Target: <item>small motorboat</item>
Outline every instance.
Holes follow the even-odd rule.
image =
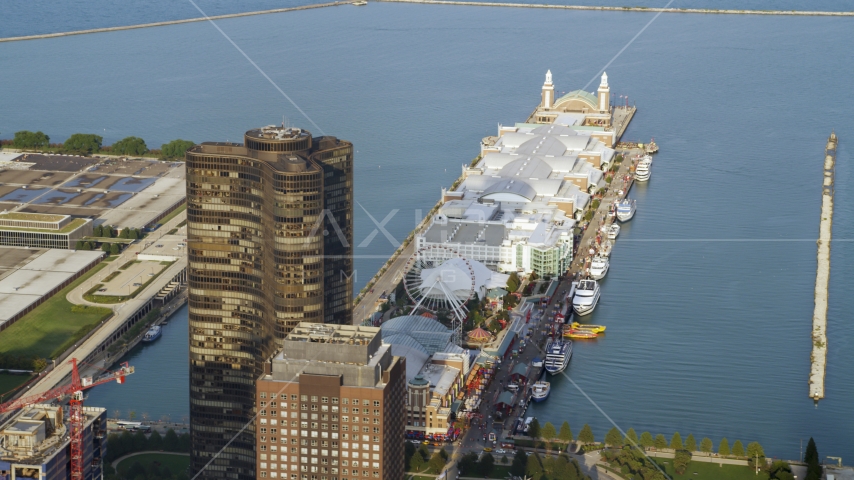
[[[142,342],[152,342],[161,336],[162,330],[160,326],[152,326],[145,334],[142,339]]]
[[[606,326],[602,325],[585,324],[581,324],[577,322],[573,322],[571,325],[571,329],[580,330],[588,330],[594,333],[602,333],[606,330]]]
[[[619,224],[615,223],[609,226],[607,233],[607,237],[610,239],[616,239],[620,232],[621,228]]]
[[[608,240],[600,246],[599,251],[600,256],[608,257],[610,256],[612,249],[612,244],[610,240]]]

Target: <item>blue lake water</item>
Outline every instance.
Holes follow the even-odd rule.
[[[608,334],[594,343],[578,343],[568,374],[618,425],[660,433],[761,442],[770,456],[796,458],[801,438],[815,437],[822,455],[854,457],[854,419],[849,404],[854,391],[854,325],[849,321],[854,305],[845,276],[854,269],[854,218],[850,140],[854,138],[854,98],[849,93],[854,67],[850,18],[662,15],[607,68],[614,97],[625,95],[640,108],[625,138],[644,142],[654,136],[660,147],[650,183],[632,191],[640,209],[618,239],[600,305],[589,320],[608,325]],[[646,13],[579,12],[373,3],[364,8],[342,7],[219,21],[220,26],[325,132],[355,142],[355,221],[357,284],[361,288],[395,247],[381,234],[363,243],[375,228],[368,212],[395,238],[402,239],[478,152],[480,138],[496,133],[497,124],[523,121],[538,102],[545,70],[552,69],[558,91],[571,91],[599,78],[600,71],[653,16]],[[155,146],[175,138],[239,141],[247,128],[288,120],[320,134],[209,23],[192,24],[0,45],[0,83],[4,89],[0,133],[40,129],[59,141],[76,132],[99,132],[107,143],[135,134]],[[832,128],[840,135],[831,277],[827,398],[816,407],[806,398],[823,146]],[[113,397],[90,396],[90,404],[178,418],[187,413],[186,327],[181,342],[153,353],[178,333],[169,334],[134,357],[139,372]],[[588,422],[600,439],[611,425],[566,379],[557,378],[549,401],[533,410],[543,421],[570,421],[575,432]],[[809,2],[811,8],[842,7],[842,2]],[[772,2],[736,2],[747,8]],[[683,1],[672,6],[692,7],[701,2]]]

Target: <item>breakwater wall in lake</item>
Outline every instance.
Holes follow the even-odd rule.
[[[144,28],[164,26],[225,19],[276,13],[280,13],[346,5],[350,5],[353,0],[347,0],[294,7],[265,10],[221,15],[159,22],[125,26],[109,27],[66,32],[13,37],[0,38],[0,42],[9,42],[52,38],[77,35],[118,31]]]
[[[835,161],[838,141],[833,132],[827,142],[825,151],[821,214],[817,254],[817,270],[814,299],[815,304],[814,309],[812,331],[812,347],[809,386],[809,397],[816,401],[824,397],[824,381],[826,369],[827,347],[827,337],[826,333],[828,300],[828,291],[830,267],[830,253],[832,230]]]
[[[849,17],[854,16],[854,11],[842,12],[827,11],[767,10],[714,9],[678,8],[671,8],[602,6],[566,5],[493,2],[438,0],[374,0],[376,1],[401,3],[429,4],[498,7],[531,8],[560,9],[565,10],[589,10],[623,12],[634,12],[704,14],[751,15],[811,16],[838,16]]]
[[[702,14],[801,16],[854,17],[854,11],[807,11],[712,9],[632,7],[537,4],[440,0],[374,0],[388,2],[426,4],[475,6],[492,7],[537,8],[572,10],[591,10],[621,12],[636,12]],[[241,17],[314,9],[352,4],[354,0],[340,1],[295,7],[238,13],[150,23],[124,26],[110,27],[35,35],[0,38],[0,43],[9,42],[53,38],[67,36],[145,28]]]

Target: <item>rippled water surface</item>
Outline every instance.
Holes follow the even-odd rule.
[[[815,436],[822,455],[854,457],[854,418],[850,407],[854,383],[849,273],[854,271],[851,150],[854,116],[851,20],[846,18],[662,15],[607,68],[614,97],[625,95],[640,108],[625,138],[644,141],[654,136],[661,147],[650,182],[632,191],[640,210],[618,239],[600,305],[590,321],[609,325],[607,336],[591,343],[578,343],[568,374],[618,425],[660,433],[761,442],[770,456],[797,457],[800,439]],[[394,248],[381,233],[361,247],[375,228],[371,216],[400,240],[478,152],[479,138],[495,133],[497,124],[523,121],[537,103],[544,72],[551,68],[559,91],[574,90],[597,78],[601,69],[652,18],[651,14],[375,4],[362,8],[343,7],[220,21],[219,25],[324,130],[356,144],[356,282],[361,287]],[[98,132],[109,143],[129,135],[141,136],[153,147],[174,139],[239,141],[247,128],[286,120],[318,132],[208,23],[0,44],[0,83],[4,91],[0,133],[41,129],[59,141],[76,132]],[[90,403],[177,419],[187,413],[185,309],[156,343],[131,354],[138,369],[119,394],[92,392]],[[823,146],[832,128],[840,135],[831,282],[827,398],[816,407],[806,398]],[[566,379],[557,378],[549,401],[533,410],[543,421],[570,421],[576,433],[589,422],[600,439],[611,425]]]

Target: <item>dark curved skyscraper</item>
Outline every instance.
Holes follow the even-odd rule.
[[[313,138],[309,132],[300,129],[271,126],[247,131],[243,143],[205,142],[186,151],[189,282],[191,467],[194,473],[204,469],[203,478],[255,479],[254,427],[255,380],[261,375],[264,363],[292,328],[300,322],[351,324],[352,320],[352,178],[353,144],[329,136]]]

